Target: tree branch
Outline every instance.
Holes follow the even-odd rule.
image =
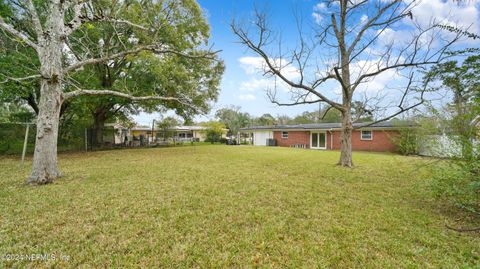
[[[33,48],[36,50],[38,50],[38,45],[28,37],[28,36],[17,30],[11,25],[5,22],[1,16],[0,17],[0,28],[9,33],[13,35],[24,42],[24,43]]]
[[[336,108],[340,110],[344,109],[342,105],[328,98],[324,95],[312,88],[302,83],[297,83],[289,79],[282,74],[281,69],[277,68],[270,58],[262,48],[262,45],[268,41],[264,39],[265,32],[267,31],[265,25],[263,25],[265,19],[259,14],[257,14],[257,22],[256,24],[260,31],[259,36],[260,36],[259,40],[258,45],[255,45],[249,37],[247,33],[233,22],[231,24],[231,28],[235,35],[239,37],[242,43],[262,58],[268,67],[267,73],[270,73],[274,75],[279,78],[288,85],[293,88],[302,89],[318,97],[323,101]],[[319,84],[326,81],[331,78],[335,78],[331,73],[329,75],[321,79]]]
[[[27,102],[34,111],[37,116],[39,112],[39,110],[38,105],[34,95],[31,93],[29,93],[27,97],[23,97],[24,100],[27,101]]]
[[[84,1],[77,1],[73,7],[74,16],[72,20],[65,25],[67,29],[65,34],[68,36],[76,30],[80,28],[83,23],[90,22],[109,22],[125,24],[145,31],[151,30],[152,29],[132,22],[127,20],[112,18],[104,16],[93,15],[91,16],[82,15],[82,9],[86,8],[88,4]]]
[[[330,106],[326,109],[325,108],[323,115],[318,119],[322,120],[326,117],[327,113],[334,107]]]
[[[135,102],[150,101],[154,100],[163,101],[173,101],[178,102],[193,109],[198,112],[198,108],[193,105],[191,100],[187,99],[188,98],[183,99],[176,97],[154,96],[135,96],[128,94],[111,90],[91,90],[79,89],[74,91],[65,93],[63,95],[64,101],[80,96],[114,96],[124,98]]]
[[[1,75],[5,76],[6,79],[2,81],[0,81],[0,84],[4,84],[9,82],[10,81],[20,82],[26,80],[41,78],[41,75],[33,75],[25,77],[19,78],[11,77],[1,74]]]
[[[32,1],[33,0],[26,0],[27,8],[29,12],[32,17],[32,19],[36,34],[37,34],[37,39],[39,40],[43,39],[43,28],[40,21],[37,11]]]
[[[347,96],[348,96],[348,89],[347,84],[346,86],[338,70],[338,67],[334,67],[334,71],[336,75],[337,80],[340,82],[342,89],[343,94]]]
[[[396,4],[400,4],[403,2],[400,0],[394,0],[389,3],[385,6],[379,9],[376,15],[367,22],[362,28],[357,35],[355,39],[347,50],[348,56],[350,56],[350,55],[356,46],[361,40],[365,32],[372,27],[377,26],[379,26],[385,24],[389,24],[393,21],[399,20],[400,19],[408,15],[409,13],[403,14],[405,13],[402,13],[396,17],[390,18],[386,21],[381,23],[376,23],[389,8]]]
[[[278,101],[274,100],[271,100],[271,102],[279,106],[295,106],[301,104],[312,104],[321,102],[325,102],[323,100],[317,99],[319,100],[309,101],[301,101],[290,103],[282,103]]]
[[[177,51],[170,49],[162,49],[157,45],[148,45],[144,46],[141,46],[137,48],[120,52],[115,54],[99,58],[92,58],[88,59],[75,63],[68,67],[64,69],[64,73],[66,74],[70,72],[74,71],[86,65],[102,63],[129,55],[137,54],[143,51],[149,51],[153,52],[157,54],[173,54],[192,59],[197,59],[201,58],[206,59],[216,60],[215,55],[220,51],[215,51],[213,52],[209,51],[203,54],[196,55],[194,54],[189,54]]]
[[[73,6],[73,10],[74,16],[73,14],[73,19],[65,25],[67,28],[65,31],[65,35],[68,36],[80,27],[84,21],[81,14],[83,7],[84,3],[82,2],[78,2]]]
[[[409,87],[405,90],[401,99],[401,103],[398,105],[399,109],[398,111],[388,116],[378,120],[365,124],[359,125],[361,126],[354,127],[354,129],[364,128],[375,124],[389,120],[405,112],[421,105],[425,102],[424,95],[426,91],[427,86],[427,82],[421,91],[420,100],[416,103],[407,107],[403,108],[402,104],[405,98],[408,93]]]

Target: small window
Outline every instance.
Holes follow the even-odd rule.
[[[288,132],[282,132],[282,137],[283,139],[287,139],[288,137]]]
[[[373,136],[372,131],[368,130],[369,131],[362,130],[361,133],[361,140],[372,140],[373,138]]]

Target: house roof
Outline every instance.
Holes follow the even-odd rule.
[[[312,124],[306,124],[284,125],[262,126],[253,126],[239,129],[244,131],[257,130],[307,130],[318,129],[322,130],[333,129],[341,129],[341,123],[314,123]],[[353,123],[353,128],[362,128],[362,126],[367,126],[364,128],[375,129],[389,129],[387,128],[395,129],[407,127],[412,127],[415,125],[410,122],[401,125],[396,122],[390,121],[385,121],[369,125],[372,122]]]
[[[204,130],[207,128],[203,126],[177,126],[175,127],[174,128],[174,129],[179,130]]]
[[[174,127],[173,127],[169,130],[182,131],[194,131],[205,130],[206,128],[207,127],[199,126],[176,126]],[[149,126],[136,126],[132,128],[131,129],[131,130],[138,131],[151,131],[153,127]],[[162,130],[155,126],[154,131],[157,131]]]

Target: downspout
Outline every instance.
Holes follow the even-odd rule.
[[[329,133],[330,131],[331,143],[330,150],[333,150],[333,133],[332,132],[333,128],[330,128]]]

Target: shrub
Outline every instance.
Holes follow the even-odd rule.
[[[450,202],[455,206],[476,214],[480,214],[480,177],[470,172],[464,168],[464,163],[448,161],[447,164],[437,168],[432,185],[432,189],[437,197]]]
[[[205,133],[206,135],[206,142],[214,143],[217,142],[221,142],[222,136],[225,132],[225,127],[222,123],[213,121],[209,122],[207,122],[202,125],[206,127]]]
[[[394,143],[397,147],[397,150],[403,155],[411,155],[418,154],[418,136],[416,131],[412,128],[402,128],[399,135],[393,139]]]

